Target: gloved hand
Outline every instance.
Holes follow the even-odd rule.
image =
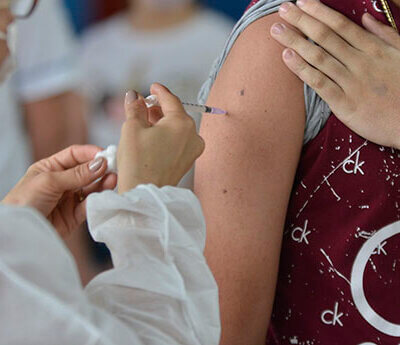
[[[61,237],[65,238],[79,227],[86,219],[86,198],[90,193],[116,188],[116,175],[108,175],[104,177],[107,167],[106,161],[102,158],[93,161],[95,155],[102,149],[95,146],[87,145],[85,146],[72,146],[46,159],[40,161],[31,166],[25,175],[20,181],[9,193],[2,202],[3,204],[32,207],[39,211],[50,221],[57,230]],[[95,183],[94,182],[103,177],[104,178]]]
[[[280,16],[319,45],[316,45],[308,41],[302,34],[290,27],[282,24],[275,24],[271,30],[271,36],[287,48],[282,55],[286,65],[325,100],[338,118],[347,126],[358,134],[375,143],[400,149],[400,72],[398,67],[400,63],[400,36],[394,29],[377,21],[371,14],[364,14],[362,19],[365,30],[341,14],[333,10],[316,0],[297,1],[297,6],[290,3],[283,4],[280,9]]]
[[[184,175],[188,172],[195,161],[203,152],[205,147],[203,139],[197,134],[194,120],[186,113],[180,100],[161,84],[154,84],[151,88],[151,93],[157,95],[160,105],[157,115],[148,110],[143,98],[138,96],[134,90],[127,93],[125,105],[126,109],[126,121],[123,125],[118,153],[118,193],[123,193],[141,184],[153,184],[159,187],[168,185],[176,186]]]

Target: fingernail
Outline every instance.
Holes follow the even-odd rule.
[[[136,91],[132,90],[131,90],[127,92],[126,95],[125,101],[128,105],[132,103],[138,99],[138,95]]]
[[[89,170],[92,172],[97,172],[102,166],[104,159],[104,158],[99,157],[101,158],[98,158],[89,163]]]
[[[285,29],[286,28],[284,24],[279,23],[274,25],[273,24],[272,31],[274,34],[278,34],[278,35],[282,33]]]
[[[290,9],[290,7],[291,3],[285,3],[281,5],[279,9],[279,11],[283,13],[287,13]]]
[[[290,49],[286,49],[284,52],[284,58],[288,60],[294,57],[294,52]]]
[[[306,4],[307,0],[297,0],[296,4],[298,7],[302,7]]]

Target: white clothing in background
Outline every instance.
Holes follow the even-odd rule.
[[[155,82],[160,82],[166,85],[184,101],[195,102],[201,85],[208,76],[209,71],[213,62],[221,50],[234,24],[231,20],[210,10],[201,9],[190,19],[183,23],[170,28],[152,32],[135,30],[132,26],[126,14],[118,15],[95,26],[84,35],[82,43],[82,73],[84,77],[84,90],[91,103],[92,112],[90,129],[91,143],[105,147],[119,142],[121,124],[125,117],[123,107],[126,90],[133,89],[147,97],[150,85]],[[198,125],[200,121],[200,114],[193,114]]]
[[[0,199],[11,189],[22,176],[31,162],[29,147],[29,141],[23,128],[23,118],[18,104],[41,100],[77,88],[78,82],[78,71],[76,67],[75,52],[76,48],[72,30],[68,22],[61,0],[41,0],[32,16],[25,20],[17,21],[17,43],[16,47],[17,69],[15,75],[0,87]]]
[[[68,345],[72,344],[91,345],[162,345],[219,345],[220,327],[217,286],[203,255],[205,243],[205,224],[200,205],[194,194],[187,190],[169,187],[159,189],[151,185],[143,185],[121,196],[112,191],[90,196],[88,202],[88,216],[92,235],[96,240],[105,242],[111,251],[115,268],[96,277],[84,290],[72,257],[54,230],[46,220],[34,211],[22,208],[0,207],[0,343],[10,345]]]

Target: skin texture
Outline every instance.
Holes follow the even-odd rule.
[[[306,83],[310,85],[328,104],[338,118],[346,125],[360,135],[380,145],[400,148],[400,122],[398,117],[400,85],[400,70],[394,66],[400,66],[400,36],[394,29],[375,20],[371,15],[365,14],[362,19],[365,30],[352,22],[344,16],[315,0],[297,1],[297,6],[288,3],[281,6],[280,13],[282,18],[316,42],[318,46],[306,40],[299,32],[281,24],[274,25],[271,31],[272,36],[284,46],[289,48],[283,53],[283,59],[287,66]]]
[[[222,323],[222,345],[264,345],[274,298],[284,222],[289,198],[304,136],[305,114],[303,83],[286,69],[281,59],[282,49],[269,35],[270,28],[279,16],[275,14],[259,20],[248,27],[235,44],[212,89],[207,104],[228,110],[229,116],[222,117],[204,116],[201,133],[206,143],[206,151],[196,164],[195,191],[203,205],[208,231],[206,250],[206,257],[219,285]]]

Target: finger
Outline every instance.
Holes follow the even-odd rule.
[[[154,106],[150,108],[149,107],[148,112],[149,112],[148,119],[151,124],[151,125],[155,125],[158,121],[162,119],[163,117],[162,109],[158,106]]]
[[[297,28],[307,36],[340,61],[345,65],[349,62],[354,55],[355,52],[353,47],[351,46],[334,32],[328,26],[304,12],[292,3],[285,3],[280,7],[279,14],[284,19],[290,24]]]
[[[91,161],[95,156],[98,152],[102,151],[102,148],[92,145],[73,145],[62,151],[38,162],[36,165],[40,165],[44,171],[63,171],[77,166],[84,163]]]
[[[377,36],[385,42],[400,50],[400,40],[398,32],[390,26],[384,24],[377,20],[371,15],[371,14],[367,13],[362,16],[362,22],[364,26],[368,31]]]
[[[82,189],[82,197],[87,198],[90,194],[95,193],[99,193],[106,190],[112,190],[116,188],[117,182],[117,175],[113,174],[109,174],[105,176],[105,177],[98,181]]]
[[[79,165],[74,168],[59,172],[51,173],[50,178],[51,187],[55,188],[57,192],[64,193],[64,192],[77,190],[87,186],[91,184],[98,179],[102,177],[106,173],[107,167],[107,161],[103,158],[99,158],[91,162]]]
[[[355,23],[340,13],[334,10],[317,0],[297,0],[297,6],[305,13],[306,13],[315,19],[326,25],[337,34],[354,47],[360,50],[364,50],[368,48],[371,38],[369,34]]]
[[[99,193],[106,190],[112,190],[116,188],[117,184],[117,176],[114,174],[109,174],[99,181],[87,187],[82,190],[82,195],[85,199],[77,204],[74,211],[74,217],[78,225],[82,224],[86,220],[87,216],[86,208],[87,204],[87,200],[86,199],[90,194],[95,193]]]
[[[70,220],[68,217],[55,217],[54,221],[58,220],[59,222],[63,222],[63,224],[58,224],[58,228],[74,229],[81,225],[85,221],[87,217],[86,208],[87,202],[86,197],[93,193],[98,193],[107,190],[112,190],[116,188],[117,182],[117,176],[114,174],[109,174],[102,179],[81,190],[81,196],[85,199],[79,202],[76,197],[76,193],[67,192],[64,197],[59,204],[58,211],[62,210],[66,210],[73,210],[73,216]],[[64,237],[68,236],[70,234],[60,234]],[[63,211],[60,212],[60,214],[64,212]]]
[[[283,59],[288,68],[300,78],[305,83],[315,90],[322,99],[330,105],[334,104],[336,109],[340,106],[340,102],[344,97],[344,92],[340,87],[321,72],[311,66],[291,49],[286,49],[283,53]]]
[[[172,94],[170,90],[164,86],[158,83],[156,83],[151,86],[151,93],[157,96],[162,110],[165,117],[172,116],[185,116],[187,115],[179,98],[173,94]]]
[[[77,225],[78,226],[80,226],[86,221],[87,217],[87,200],[84,200],[84,201],[80,203],[75,207],[74,212],[74,218]]]
[[[49,216],[50,221],[58,232],[61,237],[65,239],[71,235],[85,219],[87,215],[79,215],[79,222],[77,222],[75,211],[77,205],[74,199],[74,196],[72,192],[65,194],[58,204],[58,205]]]
[[[199,151],[198,157],[199,157],[204,153],[205,149],[206,146],[205,141],[203,137],[199,135],[197,135],[198,139],[198,153]]]
[[[125,99],[125,104],[126,120],[136,120],[144,127],[149,127],[148,118],[148,113],[146,105],[142,96],[140,98],[136,91],[131,90],[127,92]]]
[[[274,24],[271,28],[271,34],[273,38],[286,47],[291,48],[297,52],[304,60],[322,72],[330,78],[338,83],[342,83],[347,75],[348,72],[345,66],[325,51],[325,50],[309,41],[297,32],[283,24]]]

